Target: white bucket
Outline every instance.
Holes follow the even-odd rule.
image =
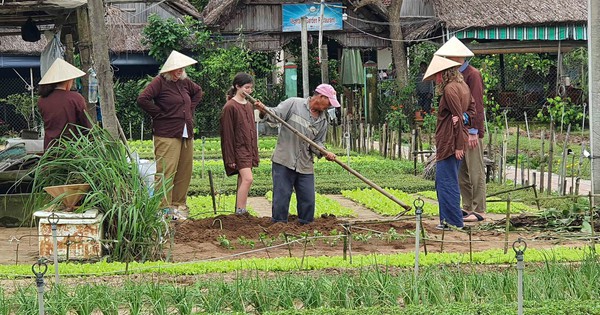
[[[154,185],[154,176],[156,173],[156,163],[153,161],[142,159],[140,159],[138,163],[138,167],[140,174],[141,177],[146,184],[148,188],[148,190],[151,196],[153,195]]]

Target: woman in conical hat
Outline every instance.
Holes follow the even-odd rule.
[[[424,81],[436,77],[438,83],[437,92],[441,95],[438,112],[436,131],[436,190],[439,204],[440,222],[437,229],[449,229],[448,224],[460,229],[464,225],[462,213],[460,206],[460,195],[458,179],[458,172],[461,161],[464,156],[464,151],[467,140],[467,126],[473,123],[475,115],[474,102],[470,91],[458,69],[461,64],[435,54],[424,76]]]
[[[165,178],[172,178],[172,190],[166,189],[167,193],[162,202],[163,206],[175,212],[183,212],[179,217],[184,218],[187,212],[186,199],[192,172],[193,158],[193,145],[194,113],[203,95],[200,86],[190,80],[186,75],[185,67],[195,64],[197,61],[177,51],[172,51],[159,73],[146,88],[142,91],[137,100],[139,106],[151,116],[154,141],[154,150],[157,169],[157,174],[163,174]],[[161,184],[161,178],[157,177],[157,184]]]
[[[54,141],[63,135],[68,137],[75,133],[81,132],[77,126],[91,128],[91,125],[86,115],[86,103],[82,95],[71,90],[74,83],[74,79],[85,75],[85,73],[67,62],[59,58],[54,61],[39,83],[39,91],[40,97],[38,101],[38,107],[44,122],[44,147],[45,151]]]
[[[470,64],[467,58],[475,56],[473,52],[456,37],[454,36],[433,54],[445,57],[461,64],[459,71],[463,76],[465,82],[469,87],[475,102],[476,116],[474,123],[469,130],[469,140],[465,152],[465,157],[461,165],[459,172],[459,180],[462,199],[463,213],[465,222],[476,222],[485,220],[486,204],[486,179],[483,150],[484,124],[485,119],[483,98],[484,92],[484,85],[481,72]]]

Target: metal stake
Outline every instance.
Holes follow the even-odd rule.
[[[517,285],[518,287],[518,315],[523,315],[523,281],[524,259],[524,253],[527,247],[526,242],[519,237],[513,244],[513,249],[515,252],[517,261],[518,281]]]
[[[415,241],[415,264],[414,268],[415,290],[415,299],[417,296],[416,287],[416,283],[418,278],[419,270],[419,257],[420,249],[421,223],[420,225],[421,220],[421,216],[423,211],[424,201],[419,197],[412,203],[415,207],[416,222]]]
[[[48,216],[48,220],[51,225],[52,234],[53,242],[53,257],[54,261],[55,277],[55,282],[57,286],[60,282],[59,281],[59,276],[58,255],[57,234],[57,224],[59,221],[59,217],[53,212]]]
[[[15,265],[18,265],[18,253],[19,249],[20,239],[13,235],[12,235],[10,239],[9,238],[9,243],[11,243],[16,242],[15,257]]]
[[[47,271],[48,267],[44,258],[40,258],[37,262],[32,265],[32,271],[36,278],[36,283],[38,294],[39,315],[45,315],[44,302],[44,281],[43,277]],[[38,267],[36,270],[36,266]]]

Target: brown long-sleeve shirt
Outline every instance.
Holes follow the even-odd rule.
[[[226,172],[229,176],[236,174],[239,169],[249,167],[257,167],[259,164],[259,160],[256,125],[255,123],[253,106],[249,103],[243,104],[239,103],[231,98],[223,107],[220,120],[220,129],[222,156]],[[236,163],[236,168],[229,167],[231,163]]]
[[[436,131],[436,160],[443,160],[455,154],[455,150],[464,150],[466,140],[468,136],[467,128],[464,124],[463,115],[465,111],[471,118],[471,124],[474,120],[475,114],[475,108],[473,98],[467,84],[463,82],[452,81],[447,84],[441,98],[438,113]],[[452,121],[452,116],[456,116],[460,118],[455,125]]]
[[[471,125],[472,128],[478,129],[478,134],[479,138],[483,138],[485,133],[485,128],[484,123],[485,119],[484,116],[483,95],[484,89],[482,76],[479,70],[470,65],[462,72],[462,74],[465,82],[468,86],[474,99],[476,112],[474,121]]]
[[[165,79],[162,75],[158,75],[152,81],[142,92],[137,99],[138,105],[151,116],[152,120],[153,134],[160,137],[179,138],[183,137],[184,125],[187,127],[188,138],[193,138],[194,118],[194,112],[202,97],[202,91],[200,86],[188,79],[178,80],[174,82]]]
[[[76,92],[57,89],[46,97],[39,98],[38,103],[38,107],[44,122],[44,150],[48,149],[52,141],[60,137],[64,129],[64,135],[68,137],[72,132],[76,131],[76,126],[82,126],[87,128],[91,128],[91,124],[86,115],[86,103],[82,95]]]

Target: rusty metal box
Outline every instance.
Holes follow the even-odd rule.
[[[58,216],[57,229],[57,251],[59,260],[82,260],[99,259],[102,254],[102,247],[100,241],[103,235],[102,222],[103,215],[96,209],[91,209],[83,213],[63,212],[53,212]],[[52,226],[49,221],[49,216],[53,213],[50,211],[36,211],[33,216],[39,220],[38,226],[39,252],[40,257],[46,257],[52,261],[53,249]]]

